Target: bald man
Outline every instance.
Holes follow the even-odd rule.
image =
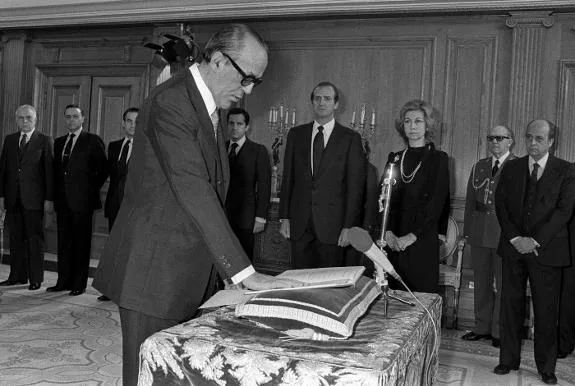
[[[501,258],[497,253],[497,247],[499,242],[500,228],[496,216],[494,194],[503,168],[508,160],[517,158],[509,151],[514,142],[513,133],[506,126],[496,126],[490,130],[487,139],[490,156],[479,161],[473,167],[468,181],[464,221],[464,234],[470,249],[474,274],[474,300],[475,322],[474,329],[461,337],[465,340],[472,341],[483,339],[491,339],[493,346],[499,347],[500,343],[499,324],[499,316],[501,285]],[[496,285],[496,292],[492,291],[494,281]]]

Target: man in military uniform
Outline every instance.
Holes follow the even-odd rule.
[[[499,326],[500,297],[501,291],[502,263],[501,258],[496,252],[500,235],[500,228],[495,211],[494,195],[501,171],[506,161],[516,157],[509,152],[513,142],[513,133],[507,128],[503,126],[497,126],[492,129],[487,137],[488,144],[491,156],[482,159],[474,165],[468,180],[464,221],[464,234],[471,249],[472,265],[474,272],[474,299],[475,325],[473,330],[462,336],[463,340],[474,341],[481,339],[491,339],[493,346],[500,347]],[[496,290],[494,295],[493,288],[494,278]]]

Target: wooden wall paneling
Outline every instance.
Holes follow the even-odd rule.
[[[27,34],[21,31],[5,32],[1,35],[2,54],[3,58],[2,65],[2,72],[3,76],[0,80],[0,91],[3,95],[0,99],[2,103],[3,118],[1,122],[2,138],[7,134],[17,130],[15,119],[15,113],[16,109],[21,103],[23,84],[23,70],[25,62],[25,49]]]
[[[394,119],[399,109],[407,100],[415,98],[430,98],[432,94],[432,73],[436,40],[434,36],[392,37],[367,36],[362,38],[329,38],[303,39],[271,43],[271,59],[265,75],[265,81],[253,94],[246,98],[245,105],[253,118],[252,138],[270,147],[275,135],[267,129],[268,113],[270,106],[282,103],[297,110],[297,124],[312,121],[313,113],[309,96],[315,84],[326,79],[332,82],[340,89],[340,101],[336,119],[345,125],[350,125],[353,110],[361,103],[366,103],[377,110],[376,134],[372,140],[372,161],[379,168],[383,167],[389,152],[404,146],[394,129]]]
[[[560,60],[560,77],[558,97],[557,121],[559,128],[559,135],[557,143],[557,154],[562,157],[572,162],[575,161],[575,72],[575,60],[569,59]]]
[[[554,23],[554,17],[548,12],[515,12],[507,19],[506,25],[512,29],[513,37],[510,88],[509,117],[508,123],[510,128],[516,134],[516,138],[521,138],[527,123],[533,119],[541,117],[542,112],[542,74],[545,62],[544,58],[545,46],[547,42],[546,29],[552,27]],[[525,141],[518,140],[514,149],[516,154],[525,154]]]
[[[496,46],[496,37],[460,38],[448,38],[446,76],[446,87],[444,105],[444,139],[441,146],[450,156],[453,168],[451,172],[453,178],[451,188],[452,196],[457,199],[464,199],[466,194],[466,184],[469,173],[473,165],[477,160],[486,156],[486,146],[483,138],[493,125],[493,98],[495,83]]]

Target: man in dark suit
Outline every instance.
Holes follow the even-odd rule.
[[[572,215],[575,202],[575,168],[569,163],[548,153],[556,138],[556,126],[545,120],[534,120],[528,124],[525,137],[528,156],[509,161],[502,171],[495,197],[496,213],[502,230],[497,253],[502,257],[501,336],[500,364],[493,371],[501,376],[519,368],[521,348],[521,342],[525,312],[526,282],[530,282],[534,312],[534,327],[535,363],[544,383],[557,384],[555,370],[558,350],[557,339],[558,308],[561,286],[561,269],[570,263],[569,252],[568,223]]]
[[[226,143],[230,168],[230,183],[226,197],[226,209],[230,224],[249,258],[253,261],[254,234],[262,232],[265,226],[271,194],[271,169],[269,156],[265,146],[252,141],[245,135],[249,129],[250,116],[247,111],[241,108],[233,108],[228,111],[227,124],[231,140]]]
[[[93,215],[94,211],[101,208],[100,189],[107,178],[107,164],[104,143],[98,135],[87,132],[83,129],[84,115],[81,109],[76,105],[68,105],[65,109],[65,124],[69,133],[56,139],[54,146],[55,206],[57,216],[58,238],[58,279],[56,285],[46,290],[50,292],[70,290],[70,296],[76,296],[85,292],[88,277],[91,246]]]
[[[344,248],[349,244],[347,233],[349,228],[361,225],[365,184],[366,162],[363,153],[360,134],[339,124],[334,118],[338,103],[339,96],[337,88],[331,82],[321,82],[313,89],[310,98],[313,105],[315,121],[294,128],[288,133],[285,154],[279,213],[281,224],[280,233],[286,238],[291,239],[291,250],[292,264],[294,268],[312,268],[344,265]]]
[[[132,150],[136,121],[139,112],[139,108],[131,107],[126,110],[123,114],[122,121],[122,127],[126,137],[116,141],[110,142],[108,146],[108,161],[109,185],[104,206],[104,216],[108,219],[109,231],[111,231],[124,196],[124,190],[128,169],[128,165]],[[105,295],[100,295],[97,300],[105,301],[111,300]]]
[[[512,132],[506,126],[497,126],[491,129],[487,137],[488,145],[491,156],[480,160],[474,165],[468,180],[464,220],[464,234],[467,243],[470,247],[474,277],[474,300],[475,322],[474,329],[463,335],[462,340],[475,341],[481,339],[491,339],[492,345],[496,347],[500,347],[500,335],[499,331],[500,319],[500,306],[502,278],[501,274],[502,264],[501,258],[497,253],[497,248],[501,231],[496,217],[494,196],[501,174],[502,169],[508,161],[516,157],[509,151],[514,141]],[[494,281],[496,290],[494,294]]]
[[[228,223],[224,206],[229,180],[229,167],[224,138],[219,123],[218,107],[226,109],[250,92],[259,83],[267,65],[267,49],[263,40],[246,25],[236,24],[223,28],[208,41],[201,61],[185,69],[153,90],[141,109],[137,123],[134,149],[123,202],[117,220],[102,254],[100,266],[94,280],[94,286],[119,305],[123,340],[123,381],[126,386],[137,383],[140,345],[151,334],[192,318],[200,305],[212,294],[217,280],[216,270],[234,284],[242,283],[251,290],[293,286],[293,282],[274,278],[255,271]]]
[[[53,155],[51,138],[37,131],[35,127],[37,117],[35,107],[28,105],[22,105],[16,109],[16,121],[19,131],[6,136],[0,158],[0,212],[6,210],[6,218],[9,231],[10,249],[10,274],[8,279],[0,283],[1,286],[29,283],[29,290],[38,290],[43,280],[44,272],[43,268],[44,254],[44,214],[51,214],[53,209]]]
[[[122,127],[125,134],[124,138],[109,143],[108,148],[108,159],[109,187],[106,196],[104,208],[104,216],[108,219],[109,231],[111,231],[124,196],[124,190],[130,157],[131,157],[136,121],[139,112],[139,108],[131,107],[126,110],[123,114],[122,121]]]
[[[575,345],[575,214],[570,222],[569,228],[570,238],[570,248],[571,258],[570,265],[562,269],[562,278],[561,295],[559,315],[559,328],[558,358],[564,359],[574,351]]]

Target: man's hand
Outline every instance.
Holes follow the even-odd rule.
[[[305,284],[296,280],[286,279],[282,279],[267,275],[262,274],[255,271],[254,273],[241,282],[244,286],[251,290],[263,290],[272,289],[289,288],[301,286]]]
[[[281,224],[279,232],[284,238],[289,239],[290,237],[290,220],[288,219],[284,219],[280,220],[280,222]]]
[[[512,244],[519,253],[524,254],[530,253],[532,252],[536,254],[537,254],[536,246],[537,248],[537,246],[532,238],[528,237],[519,237],[512,241]]]
[[[412,232],[408,234],[401,237],[397,238],[397,244],[400,250],[404,250],[414,243],[417,239],[417,238]]]
[[[347,228],[343,228],[340,234],[338,241],[338,246],[343,247],[350,245],[348,234],[349,229]]]
[[[256,234],[261,232],[264,231],[265,227],[265,223],[261,222],[257,220],[255,220],[254,224],[253,233]]]
[[[400,249],[398,243],[398,239],[396,235],[391,231],[386,231],[385,236],[385,240],[388,246],[394,251],[399,251]]]
[[[4,202],[4,197],[0,197],[0,212],[4,212],[5,211]]]

